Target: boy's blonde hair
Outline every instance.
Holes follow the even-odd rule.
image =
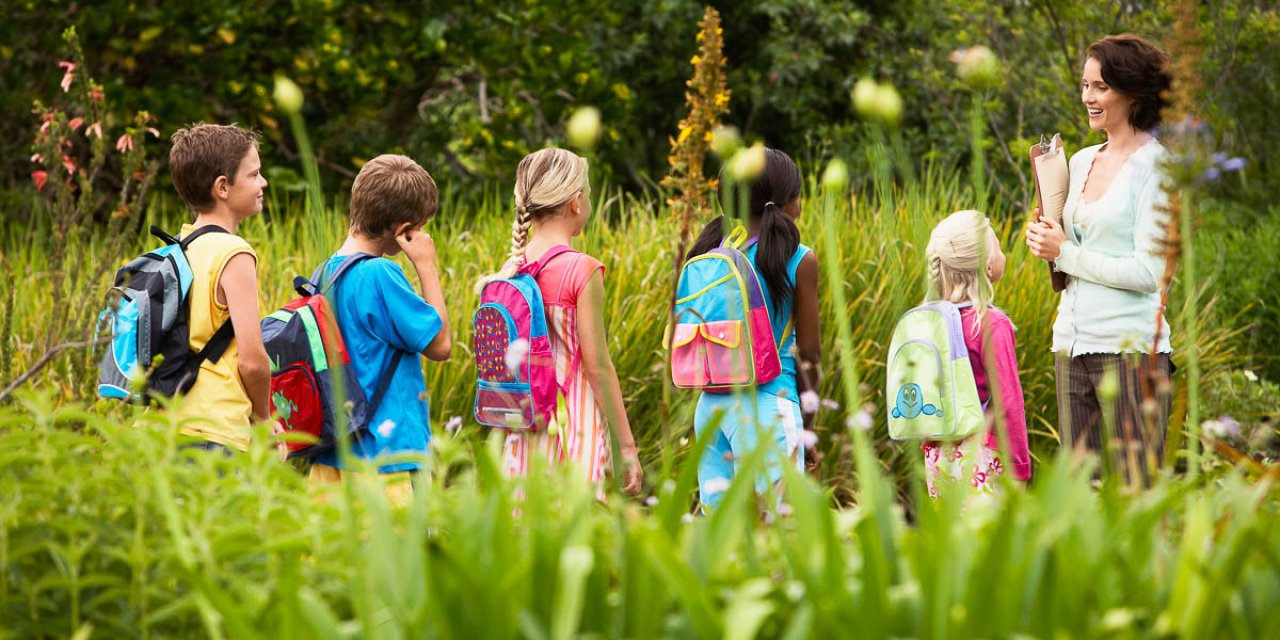
[[[251,149],[258,149],[260,136],[256,131],[241,128],[235,125],[216,125],[197,122],[185,128],[180,128],[171,135],[172,145],[169,156],[169,163],[171,179],[176,189],[190,209],[197,212],[208,212],[216,206],[216,200],[210,191],[218,176],[225,176],[234,185],[240,163]]]
[[[482,278],[477,285],[477,291],[481,290],[487,282],[514,276],[518,268],[525,263],[525,251],[533,222],[553,216],[566,204],[582,193],[589,193],[589,173],[587,160],[569,151],[558,148],[546,148],[526,156],[518,165],[514,190],[515,209],[509,258],[499,272]]]
[[[366,237],[377,238],[405,223],[411,223],[415,229],[420,227],[436,213],[438,206],[438,193],[436,184],[428,172],[410,158],[402,155],[383,154],[367,162],[361,169],[353,183],[349,208],[351,229]]]
[[[994,289],[987,275],[987,267],[993,263],[1000,249],[989,221],[984,214],[975,210],[962,210],[951,214],[936,225],[931,234],[926,250],[928,265],[928,284],[925,301],[944,300],[958,304],[971,304],[977,312],[980,326],[994,298]]]

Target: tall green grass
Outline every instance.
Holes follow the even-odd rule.
[[[924,291],[923,249],[933,223],[954,210],[974,206],[958,179],[927,170],[916,183],[896,188],[892,197],[854,197],[836,202],[831,224],[825,223],[815,179],[807,188],[799,224],[803,241],[815,248],[822,262],[834,261],[839,282],[823,268],[820,303],[826,376],[822,385],[822,397],[842,400],[842,383],[835,338],[836,316],[850,318],[853,349],[865,401],[874,404],[877,429],[872,438],[882,465],[903,480],[916,453],[882,438],[884,421],[883,376],[885,352],[894,324],[901,313],[920,302]],[[649,200],[626,197],[604,188],[579,247],[606,264],[606,316],[610,345],[644,463],[651,467],[666,456],[680,457],[689,444],[693,394],[664,389],[662,338],[678,230],[666,212]],[[466,203],[446,194],[439,215],[425,227],[436,239],[443,284],[458,347],[448,364],[424,363],[433,424],[438,427],[457,415],[469,421],[475,381],[470,349],[470,316],[478,301],[473,286],[478,277],[499,267],[509,243],[509,198],[495,194]],[[996,201],[990,208],[1009,259],[1004,279],[996,285],[996,302],[1017,325],[1018,355],[1033,449],[1041,458],[1056,449],[1057,435],[1050,329],[1057,301],[1040,262],[1029,255],[1022,243],[1022,216],[1018,209]],[[269,203],[265,213],[246,222],[240,232],[257,250],[263,315],[295,296],[290,286],[294,275],[306,275],[341,244],[346,229],[342,201],[318,216],[282,195]],[[40,337],[52,304],[47,282],[49,235],[36,224],[24,229],[11,226],[3,231],[3,252],[13,276],[0,284],[0,296],[7,298],[13,288],[17,303],[11,310],[7,375],[11,379],[40,356]],[[838,410],[824,410],[817,420],[826,459],[821,476],[843,502],[852,499],[852,450],[844,428],[846,417],[859,408],[843,406]],[[32,387],[52,390],[59,400],[90,399],[96,372],[90,353],[63,355]],[[1231,338],[1245,328],[1225,323],[1202,323],[1199,364],[1207,377],[1221,374],[1241,358]],[[1176,362],[1183,350],[1183,310],[1176,300],[1170,314]],[[141,229],[153,223],[175,230],[185,219],[176,211],[150,211]],[[66,278],[67,291],[106,291],[109,281],[91,282],[79,272]],[[1202,282],[1201,315],[1215,318],[1212,278]],[[98,260],[123,260],[101,256],[103,242],[93,238],[77,249]],[[841,310],[834,307],[834,287],[843,288],[847,302]],[[139,232],[136,253],[156,243]],[[826,250],[823,237],[837,238],[835,256]],[[411,280],[414,271],[399,257]]]
[[[707,518],[688,518],[694,465],[666,465],[654,471],[656,504],[645,506],[612,493],[603,505],[577,479],[536,468],[527,480],[508,480],[498,471],[499,442],[441,434],[433,442],[432,466],[409,507],[390,508],[373,476],[318,495],[263,442],[235,457],[178,449],[175,426],[153,411],[109,419],[53,400],[46,391],[0,414],[0,638],[93,637],[331,638],[972,637],[1185,637],[1260,638],[1280,624],[1280,530],[1274,484],[1251,485],[1232,473],[1202,484],[1166,479],[1148,491],[1130,492],[1111,482],[1095,490],[1087,469],[1063,461],[1041,467],[1038,483],[989,504],[925,500],[909,523],[887,494],[848,510],[832,510],[825,490],[790,467],[784,480],[789,516],[762,522],[747,474],[731,486],[721,507]],[[743,461],[751,469],[764,461],[758,454]]]

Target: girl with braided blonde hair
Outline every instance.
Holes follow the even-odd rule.
[[[988,430],[962,441],[945,443],[926,441],[921,445],[925,460],[927,486],[931,496],[938,497],[940,482],[945,480],[969,484],[978,494],[990,494],[996,490],[995,476],[1004,473],[1000,450],[1000,438],[994,427],[1002,421],[1013,463],[1014,477],[1024,481],[1030,479],[1031,469],[1022,390],[1018,373],[1013,323],[1001,310],[993,306],[994,285],[1003,275],[1006,260],[998,240],[986,216],[976,210],[957,211],[941,221],[932,232],[926,250],[928,277],[926,301],[946,300],[959,306],[965,343],[981,401],[986,409]],[[997,385],[999,408],[1004,420],[995,420],[995,408],[991,407],[993,381]]]
[[[518,166],[514,191],[515,211],[509,257],[499,273],[480,279],[479,288],[491,280],[511,277],[521,268],[531,269],[542,294],[561,401],[550,425],[541,431],[510,431],[504,444],[504,471],[513,476],[527,473],[531,456],[542,456],[552,464],[571,464],[589,482],[602,490],[605,471],[611,466],[610,429],[618,440],[623,466],[623,490],[632,496],[641,490],[643,476],[615,368],[608,353],[604,317],[604,265],[593,257],[572,249],[573,239],[581,234],[591,214],[588,162],[583,158],[563,149],[547,148],[526,156]]]

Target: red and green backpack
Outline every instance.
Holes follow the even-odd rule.
[[[301,295],[262,320],[262,336],[272,367],[270,394],[272,412],[289,432],[305,434],[307,438],[288,442],[290,457],[311,457],[336,446],[340,435],[359,437],[369,429],[375,408],[386,393],[403,353],[398,351],[389,368],[383,374],[372,398],[367,398],[356,376],[327,294],[345,272],[358,263],[374,256],[361,253],[346,257],[330,278],[324,278],[325,264],[321,265],[309,280],[300,276],[294,279],[295,290]],[[346,410],[340,413],[335,382],[341,380]]]

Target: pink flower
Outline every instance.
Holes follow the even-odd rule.
[[[807,429],[802,429],[799,436],[800,444],[806,449],[813,449],[818,443],[818,436],[814,431]]]
[[[88,93],[89,98],[94,101],[102,101],[104,98],[104,93],[101,85],[92,85]]]
[[[44,170],[39,170],[32,172],[31,176],[38,190],[42,190],[46,183],[48,178],[47,172]]]
[[[64,61],[59,62],[59,66],[65,69],[64,76],[61,81],[61,87],[64,92],[68,92],[73,80],[73,76],[76,65],[71,62]]]
[[[458,416],[454,416],[447,421],[445,425],[446,431],[450,433],[455,433],[462,425],[462,418]]]
[[[70,173],[75,173],[76,169],[76,166],[73,160],[67,155],[63,153],[62,158],[62,163],[65,169]]]
[[[155,137],[159,139],[160,135],[157,129],[152,127],[148,127],[144,130],[148,133],[152,134]]]
[[[44,159],[42,154],[36,153],[30,157],[31,162],[39,163],[43,163]]]
[[[86,136],[92,134],[96,134],[100,139],[103,138],[103,134],[100,122],[96,122],[89,126],[86,131]]]
[[[812,390],[807,390],[800,394],[800,404],[802,413],[807,414],[812,414],[816,413],[820,405],[820,399],[817,393]]]
[[[382,422],[376,429],[377,433],[384,438],[390,437],[394,431],[397,425],[394,421],[387,419]]]
[[[74,131],[78,130],[82,126],[84,121],[82,117],[76,117],[69,120],[68,126]]]
[[[116,142],[115,147],[120,153],[125,153],[133,149],[133,141],[131,135],[127,134],[122,134]]]

